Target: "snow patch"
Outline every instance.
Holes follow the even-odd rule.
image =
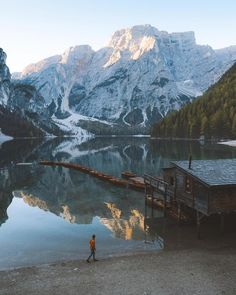
[[[100,120],[94,118],[81,115],[77,113],[71,112],[70,111],[71,115],[70,116],[64,119],[59,119],[54,116],[52,118],[55,123],[59,128],[65,132],[72,134],[70,135],[82,136],[80,137],[90,138],[94,137],[94,135],[86,130],[80,127],[79,125],[79,121],[82,120],[89,121],[98,122],[111,126],[113,126],[113,124],[106,121]]]
[[[5,142],[8,141],[12,140],[13,138],[13,137],[6,135],[3,133],[2,132],[0,127],[0,145]]]
[[[222,144],[230,146],[236,147],[236,140],[232,140],[228,141],[224,141],[218,142],[218,144]]]
[[[180,93],[187,96],[196,97],[202,95],[203,93],[197,89],[192,80],[183,80],[185,81],[176,82],[177,86],[178,89]]]

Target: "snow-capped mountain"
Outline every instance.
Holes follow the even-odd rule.
[[[236,60],[236,46],[219,50],[214,50],[209,46],[196,45],[194,32],[176,33],[168,33],[157,29],[149,25],[143,25],[121,30],[114,33],[107,46],[95,52],[88,46],[78,46],[69,48],[66,52],[61,55],[54,56],[27,67],[21,74],[21,82],[35,86],[44,99],[53,114],[58,118],[63,118],[67,116],[73,111],[85,116],[105,120],[127,126],[147,126],[163,117],[171,110],[178,109],[184,104],[191,101],[195,97],[200,95],[212,84],[218,80],[221,76]]]
[[[72,88],[76,82],[83,83],[83,77],[86,73],[89,64],[94,53],[90,46],[85,45],[80,46],[71,47],[61,55],[57,55],[46,59],[36,64],[32,64],[26,67],[21,74],[21,77],[25,83],[30,84],[35,86],[43,96],[47,104],[54,102],[57,107],[60,107],[56,110],[63,112],[69,111],[69,97]]]
[[[78,125],[78,121],[81,120],[85,121],[88,120],[96,121],[96,119],[87,118],[76,113],[72,116],[65,115],[65,110],[64,113],[64,118],[59,118],[54,116],[54,112],[52,109],[52,104],[48,105],[45,98],[41,95],[39,90],[33,85],[21,80],[11,80],[10,72],[6,64],[6,54],[0,47],[0,137],[1,135],[1,129],[4,135],[5,134],[15,137],[55,135],[77,135],[81,137],[87,137],[92,135]],[[43,68],[45,66],[47,67],[50,63],[55,61],[55,58],[50,58],[38,65]],[[66,62],[71,62],[73,65],[73,60],[69,60],[65,54],[63,57]],[[29,68],[28,68],[29,71],[34,71],[35,67]],[[58,113],[62,113],[61,107]]]

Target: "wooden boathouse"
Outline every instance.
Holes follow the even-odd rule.
[[[169,168],[163,168],[163,178],[144,175],[145,191],[145,217],[146,215],[146,205],[149,203],[152,209],[152,218],[153,216],[153,207],[161,201],[165,216],[167,207],[172,210],[173,215],[177,215],[179,221],[185,217],[182,213],[187,210],[191,212],[193,217],[196,213],[197,228],[198,236],[200,236],[200,226],[202,218],[215,214],[220,214],[220,227],[223,232],[224,224],[224,215],[236,211],[236,159],[208,160],[197,160],[191,161],[191,157],[189,161],[172,161]]]
[[[170,168],[163,168],[164,173],[163,174],[164,182],[168,184],[169,191],[173,192],[171,196],[178,207],[179,217],[181,213],[181,207],[186,206],[196,211],[197,219],[198,235],[200,232],[200,225],[201,219],[205,216],[209,216],[213,214],[220,214],[221,218],[221,230],[223,230],[224,224],[224,215],[231,212],[236,211],[236,159],[204,160],[195,160],[191,161],[191,157],[189,161],[177,161],[171,162]]]

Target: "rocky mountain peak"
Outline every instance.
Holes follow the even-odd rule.
[[[135,60],[142,56],[144,53],[149,51],[153,49],[156,43],[156,37],[159,31],[155,28],[149,25],[136,26],[120,30],[114,33],[107,47],[113,48],[113,52],[104,67],[110,66],[116,63],[122,57],[126,56],[127,59]]]
[[[25,67],[21,74],[21,78],[23,78],[34,73],[38,73],[38,72],[42,71],[50,66],[59,62],[61,58],[61,56],[59,55],[55,55],[42,60],[36,63],[29,64],[26,68]]]
[[[168,34],[170,37],[170,39],[174,41],[174,40],[180,43],[185,42],[189,42],[193,44],[196,44],[195,35],[196,34],[192,31],[187,31],[189,32],[175,32]]]
[[[133,52],[136,48],[134,47],[140,46],[144,46],[145,43],[150,40],[161,40],[168,41],[171,43],[185,44],[188,43],[193,45],[196,44],[195,35],[193,31],[181,32],[177,32],[169,33],[165,31],[160,31],[156,28],[149,25],[138,25],[140,26],[135,26],[128,28],[116,31],[112,36],[107,46],[117,50],[129,50]]]
[[[0,65],[5,64],[7,55],[6,54],[3,50],[4,49],[0,48]]]
[[[8,68],[6,64],[6,60],[7,56],[5,52],[4,52],[2,48],[0,48],[0,83],[3,82],[10,81],[10,73]]]
[[[111,54],[110,58],[105,65],[105,67],[113,65],[123,57],[126,57],[126,59],[136,60],[140,58],[143,54],[151,50],[156,49],[154,50],[159,53],[160,47],[168,47],[174,50],[176,49],[181,51],[187,49],[193,48],[196,44],[195,35],[193,31],[178,33],[169,33],[165,31],[160,31],[156,28],[149,25],[139,25],[117,31],[113,34],[109,43],[108,47],[113,49],[113,53]]]
[[[7,103],[8,98],[10,90],[10,81],[11,77],[10,72],[6,64],[6,60],[7,56],[5,52],[4,52],[2,48],[0,48],[0,104],[6,105]]]
[[[94,52],[90,46],[88,45],[79,45],[81,46],[76,46],[68,48],[61,56],[61,60],[60,63],[65,64],[71,64],[78,63],[78,61],[81,61],[85,59],[90,59]]]
[[[149,25],[141,25],[139,26],[134,26],[130,28],[127,28],[116,31],[112,36],[108,44],[108,46],[116,49],[124,50],[130,48],[131,45],[135,43],[140,43],[140,39],[141,40],[145,37],[155,37],[155,35],[157,35],[159,31],[155,28]]]
[[[136,26],[129,28],[123,29],[115,32],[112,36],[108,45],[108,47],[110,47],[116,50],[125,51],[123,50],[128,50],[133,53],[135,51],[141,46],[144,47],[146,42],[148,46],[151,46],[148,44],[151,40],[155,41],[155,37],[158,33],[157,29],[149,25],[145,25],[143,26]]]

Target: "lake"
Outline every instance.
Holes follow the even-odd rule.
[[[101,137],[84,141],[80,139],[71,138],[31,139],[17,139],[3,143],[0,148],[0,269],[75,259],[86,259],[89,253],[88,242],[92,234],[97,234],[97,258],[149,250],[153,252],[168,246],[162,233],[166,223],[161,211],[155,211],[155,215],[159,221],[155,231],[145,228],[144,207],[144,193],[114,186],[81,172],[60,167],[49,167],[38,165],[38,160],[66,161],[80,164],[119,177],[123,171],[129,170],[141,176],[145,173],[153,175],[161,175],[163,167],[167,167],[171,160],[187,159],[191,153],[193,159],[205,159],[236,158],[236,148],[216,144],[185,141],[154,140],[149,138],[109,137]],[[175,228],[174,222],[170,227]]]

